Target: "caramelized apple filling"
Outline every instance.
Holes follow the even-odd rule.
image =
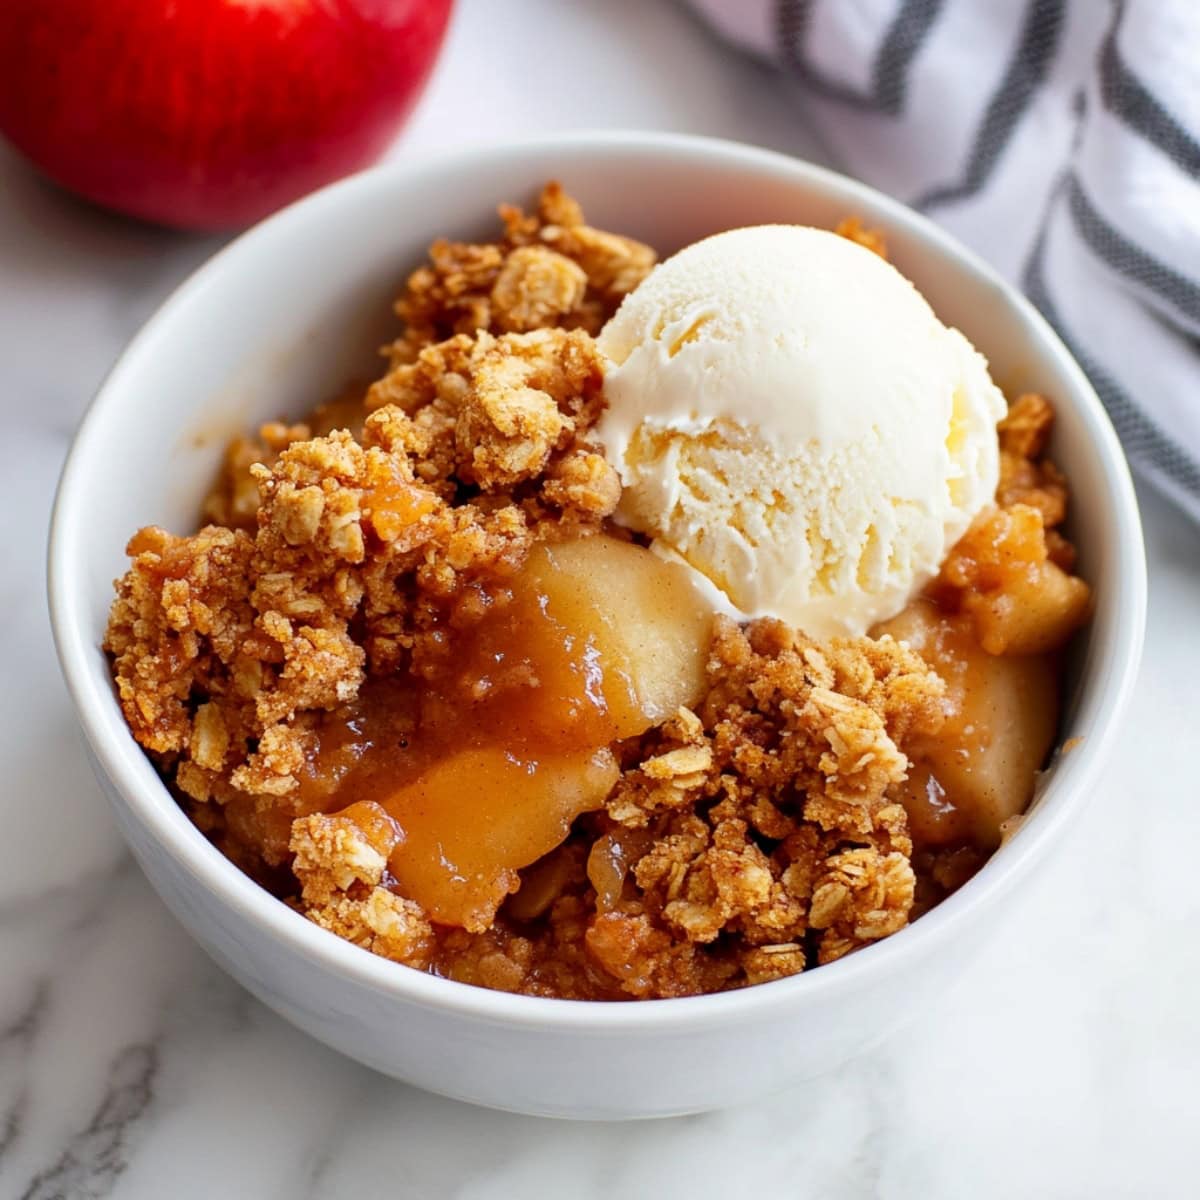
[[[663,561],[611,523],[621,486],[590,436],[602,408],[603,365],[591,337],[654,263],[647,246],[587,225],[577,204],[551,184],[532,215],[504,208],[504,233],[494,244],[437,243],[396,304],[405,325],[379,381],[340,396],[301,424],[273,424],[232,446],[204,512],[213,523],[184,538],[149,527],[133,537],[104,640],[127,721],[193,820],[233,861],[318,925],[376,954],[466,983],[544,996],[596,999],[668,997],[742,987],[792,975],[890,935],[969,878],[1025,809],[1056,734],[1061,649],[1088,614],[1091,598],[1063,533],[1067,484],[1045,456],[1053,409],[1041,396],[1018,397],[998,429],[1003,468],[995,507],[980,515],[924,594],[868,637],[817,642],[775,620],[737,624],[712,612],[683,567]],[[876,235],[848,224],[844,232],[884,252]]]
[[[298,788],[304,810],[331,812],[365,801],[377,805],[394,823],[387,867],[395,886],[439,923],[481,932],[491,925],[500,902],[520,885],[519,872],[562,843],[577,816],[601,808],[620,775],[612,744],[637,735],[700,694],[711,614],[695,595],[683,569],[609,536],[594,537],[535,549],[510,584],[483,597],[484,616],[453,641],[453,655],[437,661],[420,680],[409,677],[371,679],[354,700],[320,718]]]
[[[1051,657],[1042,655],[1009,657],[991,655],[979,645],[968,616],[941,611],[931,600],[920,599],[875,631],[904,641],[924,657],[945,682],[947,718],[935,733],[912,737],[905,747],[913,765],[900,789],[914,839],[923,845],[941,845],[968,840],[989,851],[999,844],[1004,821],[1024,811],[1032,797],[1036,776],[1053,742],[1058,718],[1058,667]]]

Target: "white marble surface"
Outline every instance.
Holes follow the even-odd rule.
[[[0,664],[0,1197],[322,1197],[693,1196],[951,1197],[1195,1195],[1194,1140],[1200,1116],[1200,888],[1200,795],[1195,768],[1200,710],[1200,532],[1151,496],[1144,499],[1152,580],[1148,645],[1136,703],[1103,785],[1061,851],[1011,907],[1007,924],[978,968],[899,1040],[832,1077],[740,1110],[633,1127],[552,1123],[481,1111],[422,1094],[347,1062],[282,1023],[223,976],[173,923],[127,857],[87,767],[53,656],[43,597],[44,538],[52,491],[71,431],[104,370],[162,297],[218,244],[140,228],[86,209],[41,184],[0,149],[0,388],[7,498],[0,508]],[[763,71],[721,50],[674,8],[644,0],[465,0],[434,84],[395,156],[420,148],[581,126],[622,125],[720,133],[812,155],[812,144]]]

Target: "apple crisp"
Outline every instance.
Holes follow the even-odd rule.
[[[503,206],[501,237],[489,243],[436,242],[395,303],[402,326],[379,380],[332,400],[300,423],[274,423],[230,446],[198,532],[182,537],[151,526],[133,535],[104,642],[127,723],[193,821],[240,868],[320,927],[392,961],[474,985],[557,998],[663,998],[723,990],[789,977],[895,933],[974,874],[1027,801],[1055,736],[1060,650],[1088,615],[1091,598],[1063,533],[1068,485],[1045,454],[1054,411],[1040,395],[1018,396],[999,427],[1002,468],[996,501],[963,537],[923,595],[867,637],[816,641],[774,619],[738,625],[700,601],[679,565],[662,560],[611,521],[622,486],[591,435],[603,408],[604,364],[593,337],[656,261],[649,246],[587,225],[578,203],[550,183],[532,214]],[[850,221],[838,231],[885,255],[882,237]]]

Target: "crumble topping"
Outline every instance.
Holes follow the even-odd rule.
[[[587,226],[580,207],[556,182],[545,186],[534,214],[506,205],[499,210],[505,229],[499,242],[480,244],[437,240],[430,248],[430,263],[413,272],[394,308],[407,329],[388,349],[393,365],[412,361],[424,346],[459,334],[525,332],[550,325],[581,329],[594,336],[623,299],[649,272],[657,258],[651,248],[632,239]]]
[[[838,639],[823,648],[776,620],[758,620],[744,630],[722,617],[718,620],[708,666],[709,689],[697,713],[683,710],[645,740],[642,761],[623,775],[606,806],[609,817],[626,829],[651,829],[655,840],[632,867],[640,908],[692,943],[710,943],[723,933],[736,933],[752,959],[744,971],[776,977],[803,968],[804,939],[809,932],[821,963],[904,926],[913,898],[912,849],[903,808],[888,796],[890,786],[904,777],[908,762],[895,741],[917,727],[934,732],[942,720],[943,683],[919,656],[891,639]]]
[[[600,364],[591,340],[576,331],[544,330],[532,334],[454,338],[384,377],[397,403],[385,403],[366,415],[360,443],[346,429],[281,445],[271,462],[247,465],[258,497],[255,535],[212,525],[185,539],[148,527],[130,541],[131,569],[120,582],[106,640],[126,718],[146,749],[171,758],[178,786],[196,801],[228,799],[231,791],[284,798],[294,793],[307,742],[306,712],[332,709],[356,695],[367,670],[375,674],[404,669],[441,652],[444,622],[464,618],[479,595],[477,585],[511,576],[535,541],[594,530],[620,496],[615,472],[585,438],[599,411]],[[470,484],[480,491],[471,501],[456,502]]]

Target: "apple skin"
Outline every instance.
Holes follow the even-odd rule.
[[[245,226],[313,189],[371,163],[385,150],[410,112],[432,70],[448,21],[452,0],[0,0],[0,132],[51,179],[92,201],[127,214],[179,228],[216,231]]]

